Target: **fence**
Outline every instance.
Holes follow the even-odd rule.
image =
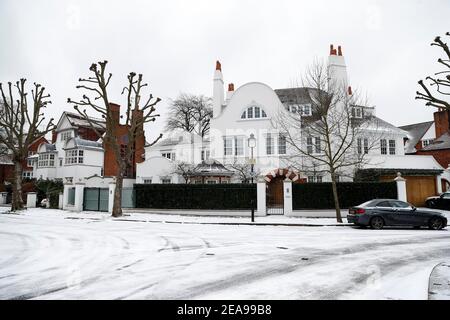
[[[135,194],[136,208],[173,209],[199,209],[222,210],[242,210],[256,208],[257,198],[256,184],[180,184],[134,184]]]
[[[396,182],[363,182],[359,183],[351,182],[346,182],[344,183],[338,183],[337,185],[339,200],[341,208],[348,208],[352,206],[358,205],[369,200],[377,198],[384,198],[397,199],[397,189]],[[334,208],[334,203],[331,183],[308,183],[304,184],[293,184],[293,210],[310,209],[330,209]]]

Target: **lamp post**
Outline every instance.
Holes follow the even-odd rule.
[[[248,139],[248,146],[251,150],[251,156],[250,160],[251,168],[251,182],[253,185],[254,173],[254,165],[255,161],[254,160],[254,156],[253,151],[256,146],[256,139],[253,133],[252,133]],[[251,205],[252,205],[251,210],[251,222],[254,222],[254,206],[253,199]]]

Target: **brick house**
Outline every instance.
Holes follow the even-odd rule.
[[[450,165],[450,111],[444,110],[439,110],[433,113],[434,121],[420,123],[399,127],[408,132],[408,139],[405,143],[405,153],[409,154],[424,155],[432,155],[443,168],[448,168]],[[450,182],[446,179],[441,179],[442,191],[450,190]]]
[[[9,156],[5,155],[0,158],[0,184],[4,184],[6,180],[7,181],[13,177],[14,171],[14,165]],[[40,145],[48,143],[48,140],[44,137],[40,137],[31,143],[28,149],[28,155],[31,156],[37,153],[37,151]],[[23,174],[22,178],[34,178],[33,169],[33,165],[32,160],[25,160],[22,162]]]

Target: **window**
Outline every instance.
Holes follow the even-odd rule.
[[[22,176],[23,178],[27,178],[29,179],[33,178],[33,171],[23,171]]]
[[[77,164],[83,164],[84,162],[84,150],[72,149],[70,150],[66,150],[65,165]]]
[[[175,159],[175,152],[163,152],[161,155],[166,158],[174,161]]]
[[[407,203],[402,201],[390,201],[391,206],[395,208],[408,208],[411,206]]]
[[[38,167],[42,168],[43,167],[54,167],[55,165],[55,154],[51,154],[45,153],[44,154],[40,154],[38,160]]]
[[[297,113],[298,111],[297,106],[295,105],[291,105],[290,107],[290,111],[294,113]]]
[[[355,118],[362,118],[362,108],[360,107],[353,107],[352,110],[352,117]]]
[[[308,105],[304,105],[302,106],[302,110],[301,112],[302,116],[311,116],[312,114],[311,105],[307,104]]]
[[[201,153],[201,159],[202,161],[207,160],[210,158],[210,151],[208,150],[202,150]]]
[[[28,167],[32,167],[34,163],[34,160],[32,159],[27,159],[27,165]]]
[[[224,140],[224,155],[227,156],[232,155],[233,151],[232,146],[232,141],[233,141],[231,137],[225,137]]]
[[[317,153],[321,153],[321,141],[320,137],[315,137],[315,152]]]
[[[312,154],[313,152],[313,141],[312,137],[308,136],[310,137],[307,137],[307,152],[308,154]]]
[[[162,178],[161,181],[162,184],[170,184],[171,182],[171,178]]]
[[[366,137],[364,140],[364,154],[368,154],[368,150],[369,146],[368,144],[368,140]]]
[[[278,139],[278,153],[281,154],[286,154],[286,136],[282,134],[279,134]]]
[[[68,131],[60,133],[61,141],[65,141],[69,140],[72,136],[72,132],[71,131]]]
[[[235,154],[236,156],[243,155],[244,153],[244,141],[243,137],[235,137]]]
[[[152,179],[143,179],[143,183],[146,184],[151,184],[152,183]]]
[[[207,184],[216,184],[217,183],[216,180],[209,180],[208,179]]]
[[[269,133],[266,138],[266,154],[269,155],[273,154],[274,152],[274,140],[273,138]]]
[[[363,139],[359,138],[357,140],[357,150],[358,154],[362,154],[362,140]]]
[[[427,139],[422,141],[424,147],[425,147],[433,143],[434,141],[434,139]]]
[[[391,207],[390,203],[387,201],[383,201],[379,203],[375,206],[380,207]]]
[[[251,119],[252,117],[253,119],[253,107],[249,107],[247,110],[247,118]]]
[[[252,119],[267,118],[267,114],[265,112],[261,107],[255,106],[250,106],[252,107],[248,107],[241,115],[241,119]]]
[[[395,155],[396,153],[396,147],[395,140],[389,140],[389,154],[391,155]]]
[[[60,167],[63,166],[63,158],[60,158],[59,161],[59,165]]]
[[[75,205],[75,188],[69,188],[68,191],[68,200],[67,204],[70,205]]]
[[[387,144],[386,139],[381,139],[380,141],[380,145],[381,153],[382,155],[386,155],[387,153]]]
[[[256,118],[260,118],[261,116],[260,109],[259,107],[255,107],[254,110],[255,119]]]
[[[324,177],[320,176],[316,176],[313,175],[309,176],[307,178],[308,183],[322,183],[323,179],[322,178]]]

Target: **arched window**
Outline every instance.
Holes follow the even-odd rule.
[[[266,113],[261,107],[257,106],[249,106],[241,115],[241,119],[252,119],[267,118],[267,114]]]

